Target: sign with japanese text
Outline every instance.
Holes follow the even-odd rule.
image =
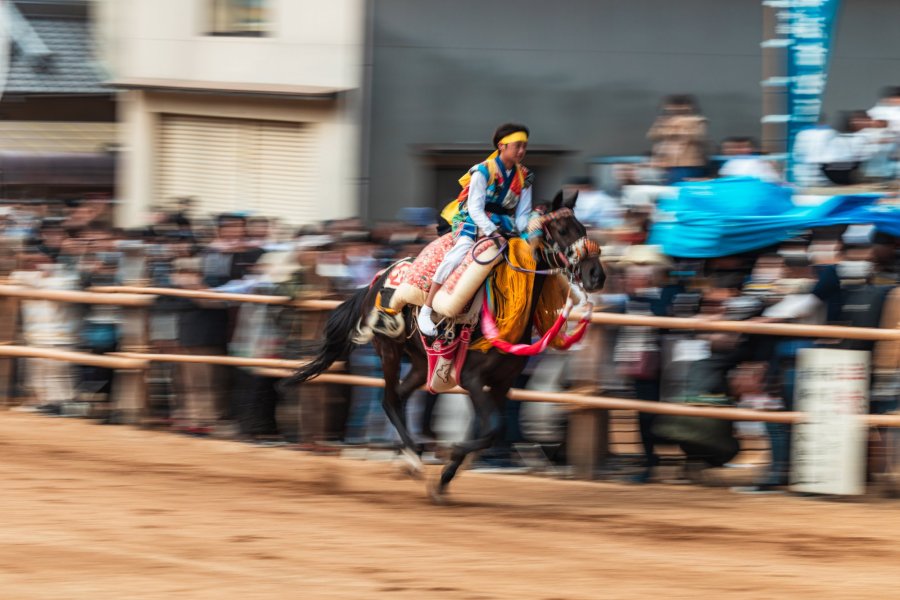
[[[828,63],[840,0],[769,0],[773,5],[778,7],[776,33],[778,39],[783,40],[787,51],[787,99],[788,103],[787,126],[787,150],[790,158],[797,131],[817,125],[821,112],[824,93],[827,79]]]
[[[868,428],[865,417],[868,412],[869,373],[870,352],[824,349],[803,349],[798,352],[794,404],[794,409],[807,414],[807,420],[793,427],[791,489],[799,492],[842,495],[859,495],[865,492],[865,465]]]

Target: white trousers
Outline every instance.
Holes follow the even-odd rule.
[[[439,284],[443,284],[454,270],[457,267],[461,264],[471,250],[476,241],[466,236],[459,236],[454,245],[445,255],[441,263],[437,268],[433,278],[433,282]]]

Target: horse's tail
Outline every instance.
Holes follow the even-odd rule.
[[[323,343],[315,358],[311,362],[299,369],[292,375],[283,381],[283,385],[293,385],[302,383],[320,374],[326,370],[336,361],[349,355],[356,346],[355,339],[358,327],[363,314],[363,309],[372,288],[365,287],[356,291],[351,297],[336,308],[329,317],[326,324]]]

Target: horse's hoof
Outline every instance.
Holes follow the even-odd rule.
[[[432,504],[439,506],[446,506],[448,503],[445,493],[439,481],[437,482],[431,482],[427,487],[428,495]]]
[[[401,472],[413,479],[420,480],[424,478],[424,465],[417,455],[408,449],[404,449],[400,455],[401,463]]]
[[[424,479],[424,474],[423,470],[417,468],[411,465],[404,463],[400,465],[399,472],[402,476],[408,477],[414,480],[420,480]]]

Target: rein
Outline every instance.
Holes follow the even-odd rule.
[[[584,235],[565,247],[560,246],[556,241],[550,241],[550,247],[545,243],[541,248],[545,261],[553,267],[546,269],[523,269],[512,264],[508,256],[508,241],[501,234],[478,239],[473,246],[471,252],[473,261],[480,265],[487,265],[495,259],[481,261],[478,256],[478,246],[486,241],[493,243],[500,239],[499,250],[508,266],[516,272],[539,275],[551,275],[568,271],[570,280],[574,279],[573,269],[581,262],[586,259],[600,254],[600,249],[598,244]],[[547,226],[550,222],[567,217],[574,217],[574,212],[568,208],[562,208],[532,219],[529,223],[527,233],[532,237],[542,237],[546,240],[551,240],[547,233]]]
[[[497,239],[502,240],[499,247],[499,251],[502,255],[508,267],[517,272],[528,274],[541,275],[550,275],[560,273],[567,269],[564,267],[556,267],[548,269],[538,269],[534,270],[517,267],[509,260],[508,253],[509,242],[500,235],[482,238],[476,242],[472,249],[472,257],[473,261],[482,266],[487,265],[493,262],[494,258],[486,261],[481,261],[477,254],[478,247],[486,241],[493,243]]]

